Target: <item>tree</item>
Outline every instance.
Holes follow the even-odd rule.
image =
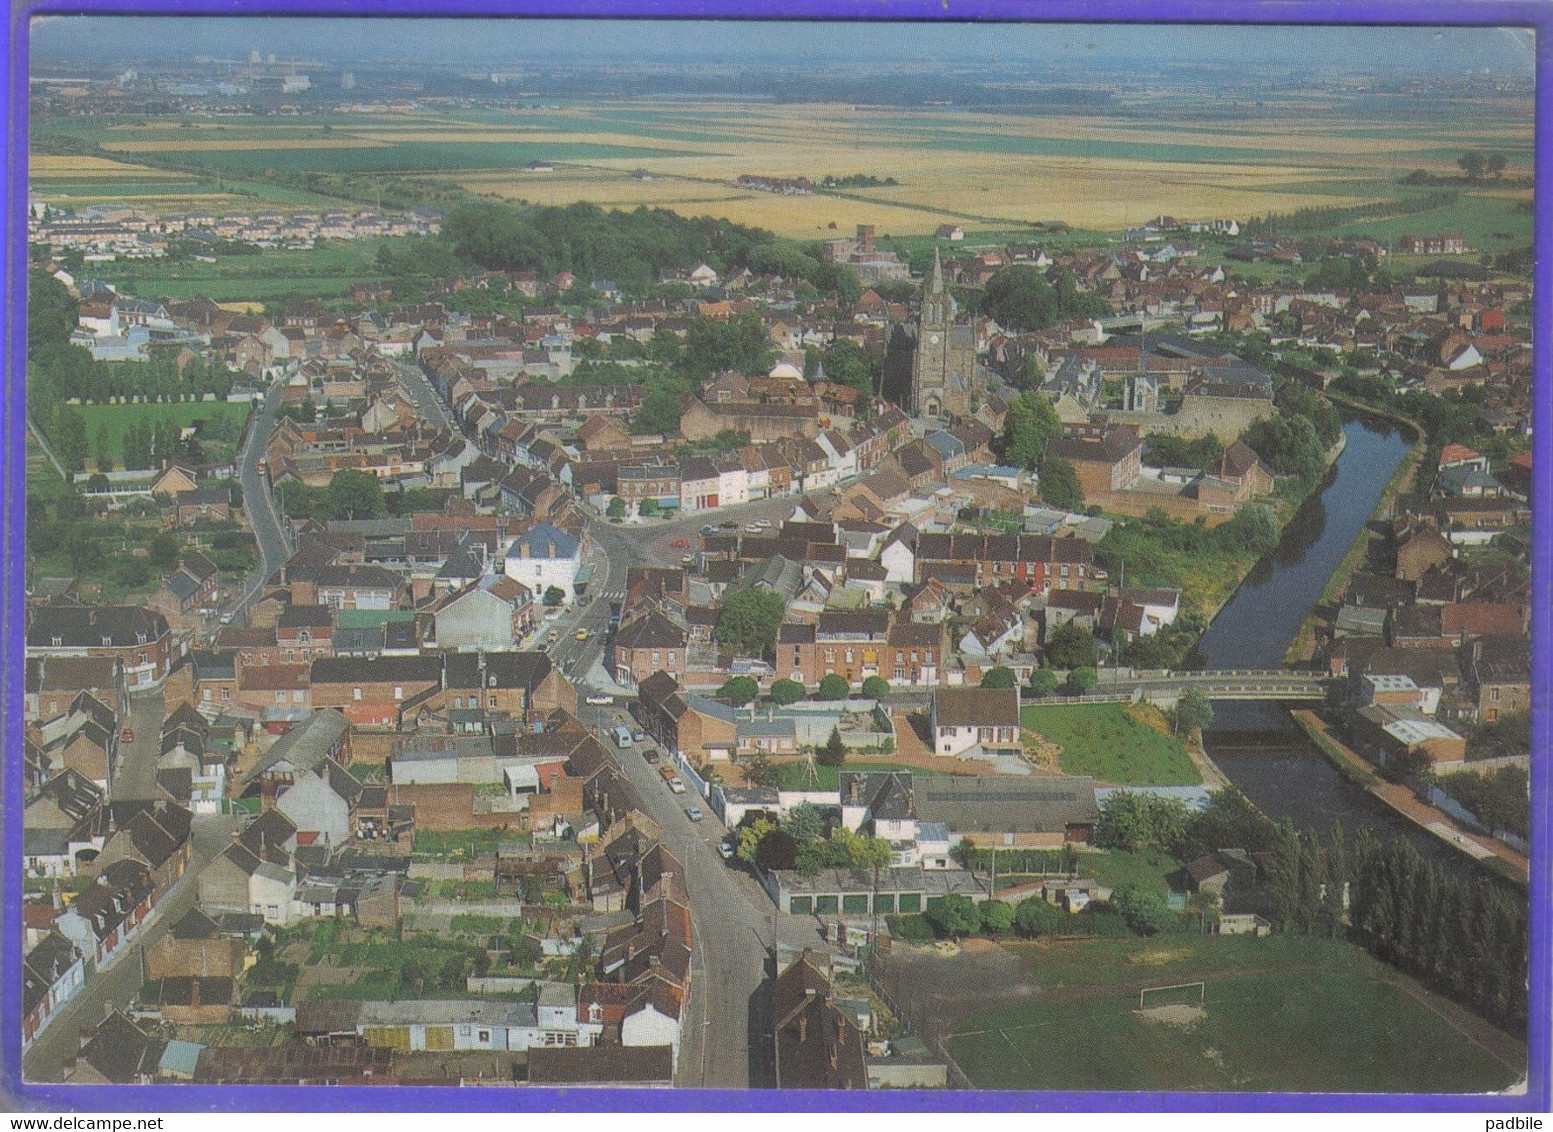
[[[366,519],[387,517],[388,511],[381,484],[377,477],[358,469],[345,469],[335,473],[327,489],[328,507],[334,517],[344,519]]]
[[[1008,463],[1030,470],[1037,468],[1050,440],[1060,435],[1061,427],[1051,400],[1039,392],[1025,392],[1015,399],[1006,414],[1003,441],[1003,456]]]
[[[1197,890],[1188,895],[1185,902],[1188,910],[1197,916],[1201,934],[1207,934],[1210,925],[1218,922],[1221,906],[1221,897],[1211,890]]]
[[[50,436],[56,455],[68,471],[73,472],[82,470],[88,451],[87,429],[83,416],[74,406],[58,405],[55,410],[53,427],[50,431]]]
[[[1013,927],[1015,915],[1014,908],[1002,900],[990,899],[979,904],[980,928],[988,935],[999,936],[1008,934]]]
[[[849,698],[850,686],[845,678],[835,673],[827,673],[819,683],[815,698],[822,701],[843,700]]]
[[[735,851],[736,858],[753,865],[761,842],[767,835],[777,828],[776,824],[766,818],[762,817],[741,828],[738,832],[738,841]]]
[[[1130,928],[1139,935],[1150,936],[1170,929],[1178,923],[1179,917],[1169,909],[1163,894],[1135,883],[1129,883],[1117,887],[1112,894],[1110,902]]]
[[[824,835],[825,823],[819,810],[811,803],[803,802],[792,808],[781,826],[800,846],[820,839]]]
[[[781,595],[772,591],[750,588],[737,592],[725,602],[716,624],[716,635],[719,642],[731,646],[746,655],[759,656],[769,655],[774,647],[778,630],[786,611],[786,605]]]
[[[1083,506],[1084,494],[1073,465],[1065,459],[1055,456],[1045,456],[1039,464],[1039,488],[1042,501],[1068,511],[1074,511]]]
[[[997,689],[1015,688],[1017,682],[1013,670],[1005,666],[994,666],[986,671],[983,675],[980,684],[980,688]]]
[[[847,749],[839,733],[839,726],[835,726],[832,731],[826,743],[816,752],[816,759],[822,765],[833,767],[839,767],[844,763],[847,753]]]
[[[1098,661],[1098,642],[1089,631],[1071,621],[1057,628],[1048,638],[1045,647],[1046,659],[1055,669],[1070,669],[1095,665]]]
[[[632,415],[630,429],[633,434],[673,436],[678,435],[683,411],[681,394],[660,383],[651,385],[644,393],[636,412]]]
[[[1205,729],[1211,725],[1213,718],[1213,708],[1208,698],[1199,688],[1193,687],[1187,690],[1178,702],[1173,715],[1174,729],[1177,735],[1184,734],[1189,735]]]
[[[559,587],[552,585],[545,590],[542,599],[543,603],[548,607],[554,608],[562,604],[565,599],[565,592]]]
[[[1045,697],[1056,691],[1060,682],[1055,672],[1050,668],[1043,667],[1032,671],[1028,687],[1030,692],[1037,697]]]
[[[105,422],[100,422],[96,431],[94,448],[97,467],[100,472],[111,470],[113,463],[107,427]]]
[[[1152,851],[1175,855],[1186,838],[1191,813],[1180,799],[1158,797],[1136,791],[1116,790],[1108,794],[1102,807],[1095,834],[1097,846],[1133,852]]]
[[[149,546],[149,560],[156,569],[162,572],[170,571],[178,565],[180,548],[177,540],[170,532],[160,532],[151,539]]]
[[[637,510],[641,517],[648,518],[656,516],[659,511],[659,505],[655,499],[649,498],[645,498],[639,501]]]
[[[1467,182],[1475,182],[1481,180],[1487,165],[1485,155],[1479,151],[1471,151],[1456,160]]]
[[[1065,926],[1067,914],[1039,897],[1031,897],[1020,902],[1014,909],[1014,926],[1019,935],[1028,938],[1055,934]]]
[[[737,676],[730,679],[718,689],[718,696],[726,699],[735,707],[743,706],[753,701],[759,693],[758,683],[752,678],[747,676]]]
[[[754,861],[756,868],[764,872],[797,868],[800,846],[792,836],[781,828],[775,828],[761,839],[756,851]]]
[[[1095,668],[1087,666],[1071,669],[1068,676],[1067,686],[1074,694],[1081,695],[1086,693],[1093,689],[1098,682],[1098,676]]]
[[[606,509],[606,516],[609,518],[622,518],[626,517],[628,510],[627,505],[623,499],[618,496],[613,496]]]
[[[941,934],[957,940],[979,929],[981,925],[981,918],[975,903],[967,896],[960,894],[951,894],[929,903],[925,916]]]
[[[771,684],[768,694],[771,702],[780,706],[791,704],[803,699],[805,694],[804,686],[800,682],[790,679],[783,678],[775,681]]]
[[[889,696],[891,689],[888,681],[879,676],[868,676],[862,683],[861,688],[862,694],[865,698],[875,700],[883,700]]]

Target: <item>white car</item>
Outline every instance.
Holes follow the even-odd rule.
[[[720,856],[725,860],[732,860],[735,855],[735,849],[728,841],[724,840],[718,844],[717,849]]]
[[[613,699],[610,695],[596,694],[586,696],[585,703],[592,706],[606,706],[613,704]]]
[[[698,822],[702,820],[704,815],[699,806],[693,804],[685,807],[685,812],[688,818],[694,822]]]

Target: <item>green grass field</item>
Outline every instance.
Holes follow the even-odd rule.
[[[368,239],[357,241],[330,241],[310,250],[266,250],[260,255],[217,257],[214,263],[193,260],[124,262],[103,265],[99,275],[124,291],[145,297],[182,299],[201,294],[217,302],[262,301],[280,296],[323,297],[346,294],[354,283],[379,276],[375,258],[385,239]]]
[[[1532,213],[1510,198],[1464,195],[1452,205],[1427,211],[1384,219],[1360,221],[1335,227],[1329,234],[1335,236],[1367,235],[1382,239],[1396,239],[1405,233],[1434,234],[1453,231],[1461,233],[1474,251],[1500,251],[1528,245],[1532,237]],[[1471,256],[1456,257],[1466,262],[1474,262]]]
[[[1065,773],[1090,775],[1102,782],[1119,785],[1197,785],[1202,779],[1179,741],[1146,724],[1120,703],[1084,705],[1026,706],[1021,711],[1021,727],[1034,731],[1062,748],[1059,766]]]
[[[1489,1041],[1497,1056],[1393,981],[1390,971],[1357,947],[1343,942],[1284,937],[1168,937],[1168,943],[1145,940],[1102,940],[1053,945],[1014,945],[1030,962],[1043,990],[1062,985],[1084,988],[974,1015],[948,1039],[949,1050],[977,1087],[1011,1089],[1384,1092],[1479,1092],[1506,1088],[1522,1075],[1505,1062],[1524,1057],[1524,1047],[1501,1033]],[[1205,980],[1204,1011],[1178,1010],[1169,1018],[1138,1014],[1138,988],[1199,980]],[[1195,995],[1151,997],[1150,1006],[1197,1000]]]
[[[34,437],[29,428],[26,433],[25,449],[26,491],[28,497],[51,502],[66,490],[66,483]]]
[[[186,402],[169,404],[152,403],[107,405],[89,404],[77,406],[85,422],[91,458],[96,456],[96,440],[99,427],[106,427],[110,445],[116,457],[121,457],[124,433],[132,426],[143,421],[153,424],[164,419],[170,419],[183,428],[199,420],[205,422],[202,439],[216,439],[223,424],[230,424],[235,439],[248,412],[248,405],[222,402]]]

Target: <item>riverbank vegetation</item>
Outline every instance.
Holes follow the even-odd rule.
[[[1196,785],[1202,780],[1180,741],[1170,733],[1164,714],[1147,705],[1112,704],[1027,705],[1020,710],[1020,726],[1061,748],[1058,764],[1064,773],[1090,775],[1100,782],[1121,785]]]

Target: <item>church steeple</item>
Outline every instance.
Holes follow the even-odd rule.
[[[930,292],[936,294],[943,294],[944,287],[940,255],[936,245],[934,251],[934,261],[930,284]]]

